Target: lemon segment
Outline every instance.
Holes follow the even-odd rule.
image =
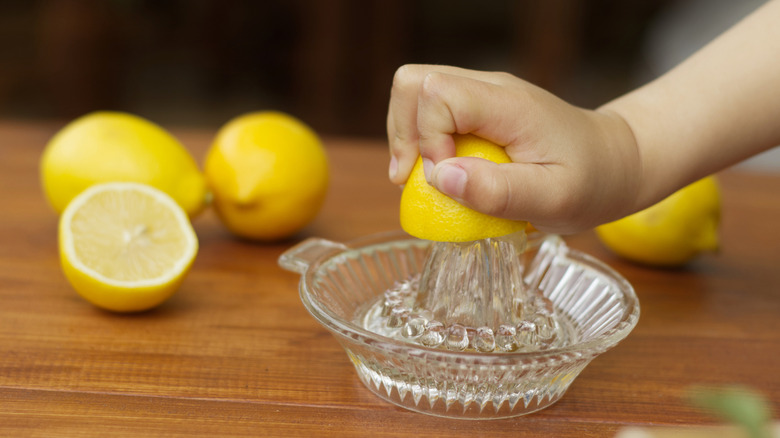
[[[500,218],[481,213],[465,206],[437,190],[426,181],[422,166],[422,161],[419,157],[403,189],[400,205],[400,220],[402,229],[411,235],[426,240],[448,242],[462,242],[502,236],[526,229],[527,222]],[[512,161],[503,148],[489,141],[473,135],[454,135],[457,157],[478,157],[498,163],[508,163]]]
[[[46,146],[40,162],[41,181],[46,198],[55,211],[61,213],[72,199],[87,187],[97,183],[116,181],[139,182],[158,188],[173,197],[192,218],[204,208],[207,197],[205,179],[193,157],[176,138],[159,126],[138,116],[119,112],[94,112],[72,121],[53,136]]]
[[[144,184],[116,182],[93,185],[74,198],[59,219],[59,241],[61,265],[69,282],[81,296],[98,307],[119,312],[132,312],[150,309],[167,300],[179,287],[194,260],[198,250],[197,238],[185,212],[172,198],[163,192]]]
[[[329,166],[324,147],[315,132],[301,121],[281,112],[266,111],[246,114],[231,120],[219,130],[206,157],[204,165],[205,174],[213,195],[213,205],[221,221],[232,233],[245,238],[264,241],[272,241],[291,236],[312,221],[322,207],[329,183]]]
[[[603,244],[615,253],[629,260],[651,266],[664,266],[671,267],[684,265],[702,252],[712,252],[718,249],[718,231],[720,219],[720,192],[715,177],[709,176],[683,188],[651,207],[616,221],[596,227],[596,234]]]

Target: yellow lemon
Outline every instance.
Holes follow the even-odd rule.
[[[233,119],[220,129],[206,157],[204,167],[207,180],[213,193],[213,205],[218,215],[227,228],[236,235],[246,238],[267,241],[277,240],[293,235],[313,220],[322,206],[328,188],[329,168],[326,153],[320,140],[313,130],[299,120],[285,113],[268,111],[251,113]]]
[[[118,182],[93,185],[74,198],[59,219],[59,244],[61,265],[68,280],[80,295],[98,307],[119,312],[132,312],[146,310],[156,306],[168,299],[179,287],[195,258],[198,248],[198,241],[185,212],[170,196],[148,185]]]
[[[506,235],[525,229],[527,222],[494,217],[478,212],[463,205],[442,193],[427,183],[424,176],[421,157],[418,159],[402,192],[400,207],[400,220],[402,228],[411,235],[423,239],[435,241],[462,242]],[[472,135],[455,135],[456,156],[466,156],[483,158],[498,163],[507,163],[512,162],[503,148],[491,142]]]
[[[192,156],[173,136],[157,125],[140,117],[120,112],[95,112],[72,121],[52,137],[45,148],[40,165],[42,185],[48,201],[58,213],[62,212],[71,200],[83,190],[96,183],[115,181],[139,182],[153,186],[165,192],[175,199],[190,216],[194,216],[204,208],[207,194],[205,179]]]
[[[703,252],[716,250],[718,246],[718,230],[720,218],[720,192],[715,177],[709,176],[681,189],[655,205],[619,220],[597,227],[596,231],[599,238],[606,246],[620,256],[639,263],[655,266],[681,266]]]

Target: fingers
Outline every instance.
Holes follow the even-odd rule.
[[[397,184],[404,184],[419,154],[425,159],[425,168],[430,171],[432,164],[446,158],[454,156],[454,145],[450,136],[456,132],[464,133],[470,131],[489,116],[473,118],[474,105],[479,104],[478,108],[485,106],[489,99],[479,100],[483,85],[502,83],[508,74],[479,72],[446,66],[416,65],[406,65],[398,69],[394,77],[387,119],[387,129],[391,155],[389,174],[390,180]],[[462,88],[472,89],[468,92],[456,92]]]
[[[509,163],[499,164],[479,158],[469,157],[459,157],[444,160],[437,164],[432,173],[432,185],[442,192],[473,209],[489,215],[518,220],[526,220],[533,223],[544,217],[545,223],[555,225],[549,218],[561,217],[561,212],[571,207],[572,196],[568,196],[565,188],[554,184],[556,172],[560,171],[553,165],[548,166],[529,163]]]
[[[507,88],[496,83],[471,77],[438,72],[430,72],[424,77],[418,100],[417,125],[420,155],[435,163],[454,156],[455,152],[452,134],[462,134],[471,133],[503,146],[507,145],[515,141],[523,114],[519,111],[517,102],[523,95],[508,97]],[[483,79],[498,79],[499,74],[483,73]]]
[[[419,93],[419,85],[424,74],[422,66],[405,65],[398,69],[394,76],[387,119],[387,130],[391,156],[389,175],[391,182],[402,185],[406,180],[418,156],[418,135],[416,127],[417,111],[417,97]]]

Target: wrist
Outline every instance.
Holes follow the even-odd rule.
[[[609,220],[614,220],[644,208],[652,202],[648,201],[653,197],[647,193],[648,186],[646,171],[646,161],[643,156],[638,138],[634,129],[628,119],[622,115],[620,111],[603,105],[594,112],[597,117],[604,149],[606,154],[617,165],[608,172],[614,176],[612,183],[616,193],[615,210]]]

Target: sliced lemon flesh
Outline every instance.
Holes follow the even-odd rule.
[[[60,258],[64,273],[75,290],[88,301],[99,307],[118,312],[132,312],[150,309],[167,300],[179,287],[195,258],[198,248],[197,238],[185,211],[167,194],[150,186],[137,183],[115,182],[91,186],[71,201],[60,218],[59,229]]]

